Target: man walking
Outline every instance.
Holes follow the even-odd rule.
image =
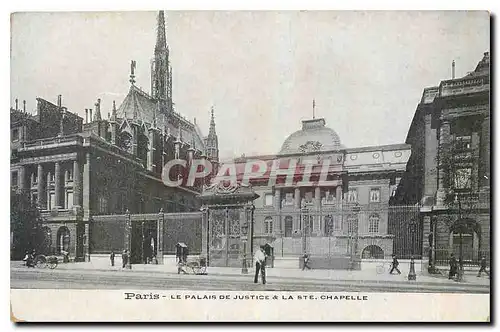
[[[484,272],[490,277],[490,275],[488,271],[486,270],[487,264],[487,262],[485,256],[482,256],[481,258],[480,265],[480,269],[478,273],[477,277],[481,277],[481,273]]]
[[[397,259],[396,255],[393,254],[392,257],[392,267],[390,271],[390,273],[391,275],[393,271],[396,270],[398,274],[401,274],[400,270],[398,269],[399,263]]]
[[[457,274],[457,261],[453,253],[452,253],[450,257],[449,263],[450,267],[449,274],[449,279],[453,279]]]
[[[113,250],[110,255],[111,266],[114,266],[115,254]]]
[[[263,285],[264,284],[266,284],[265,267],[265,262],[266,258],[265,254],[263,250],[263,246],[262,246],[255,252],[254,256],[255,272],[254,283],[258,283],[258,279],[259,271],[260,271]]]
[[[303,266],[302,271],[304,271],[307,267],[307,269],[311,269],[309,265],[308,266],[309,262],[309,255],[305,252],[304,251],[303,260]]]
[[[128,251],[126,250],[124,250],[122,254],[122,268],[125,268],[128,262]]]

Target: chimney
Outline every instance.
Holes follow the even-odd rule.
[[[92,114],[92,110],[90,107],[89,112],[89,122],[93,122]]]
[[[452,64],[452,79],[456,78],[455,77],[455,62],[453,59]]]
[[[26,112],[26,100],[23,100],[23,112],[27,113]]]
[[[60,109],[62,105],[62,95],[58,95],[57,100],[57,105]]]
[[[88,123],[88,109],[85,109],[85,123]]]
[[[16,97],[15,102],[15,110],[18,110],[18,100]]]

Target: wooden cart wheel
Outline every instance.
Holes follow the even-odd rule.
[[[48,263],[48,267],[51,269],[55,269],[56,268],[58,264],[57,261],[50,261],[52,262]]]

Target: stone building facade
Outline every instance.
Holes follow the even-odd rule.
[[[310,119],[302,122],[302,129],[293,133],[287,138],[278,154],[274,155],[244,157],[235,159],[238,181],[252,185],[253,190],[260,196],[254,202],[254,243],[270,243],[274,248],[275,256],[296,256],[302,254],[304,250],[313,255],[341,255],[351,254],[365,258],[381,258],[389,256],[393,253],[394,241],[394,233],[389,226],[389,209],[393,195],[406,168],[406,164],[411,154],[410,145],[402,144],[355,148],[346,148],[341,145],[340,138],[334,130],[327,127],[324,119]],[[244,179],[245,165],[256,160],[262,160],[268,166],[260,178]],[[310,177],[304,174],[308,173],[305,167],[310,167]],[[222,163],[221,172],[226,164]]]
[[[69,251],[72,257],[83,260],[92,252],[100,252],[102,248],[120,250],[124,248],[108,248],[101,242],[103,229],[92,232],[93,215],[123,214],[127,211],[132,214],[157,213],[162,209],[164,213],[198,211],[201,204],[197,198],[202,184],[198,183],[193,187],[168,187],[163,183],[162,174],[165,163],[173,159],[184,159],[189,164],[194,158],[206,158],[217,165],[218,159],[218,143],[213,112],[208,136],[204,137],[195,121],[191,122],[176,112],[172,98],[172,70],[169,59],[169,48],[166,41],[164,13],[159,12],[157,38],[151,70],[151,95],[135,86],[135,60],[131,65],[129,92],[119,107],[114,103],[107,108],[107,119],[104,115],[106,110],[99,99],[95,102],[95,108],[85,109],[85,119],[63,107],[61,95],[56,104],[38,97],[36,114],[27,113],[24,105],[20,110],[18,103],[11,110],[11,189],[28,196],[40,207],[45,223],[45,232],[50,252]],[[169,175],[172,179],[179,175],[174,169]]]
[[[474,70],[463,77],[444,80],[437,86],[424,89],[422,98],[417,108],[407,136],[406,143],[411,145],[412,153],[396,197],[398,201],[408,204],[422,203],[421,213],[423,220],[423,252],[431,255],[438,264],[445,264],[450,252],[459,256],[459,234],[454,234],[450,227],[459,215],[472,219],[481,226],[475,231],[463,235],[464,262],[476,262],[481,254],[489,257],[490,245],[490,86],[490,55],[487,51]],[[449,153],[453,154],[452,164],[456,167],[451,168],[444,165],[445,156]],[[451,203],[446,199],[452,192],[455,196],[455,201]],[[457,207],[457,202],[461,203],[461,213]],[[445,180],[453,177],[453,181]]]

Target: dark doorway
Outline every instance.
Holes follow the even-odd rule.
[[[152,262],[153,258],[157,253],[157,221],[145,221],[143,222],[132,222],[131,241],[131,251],[130,255],[131,259],[131,264],[146,264]]]

